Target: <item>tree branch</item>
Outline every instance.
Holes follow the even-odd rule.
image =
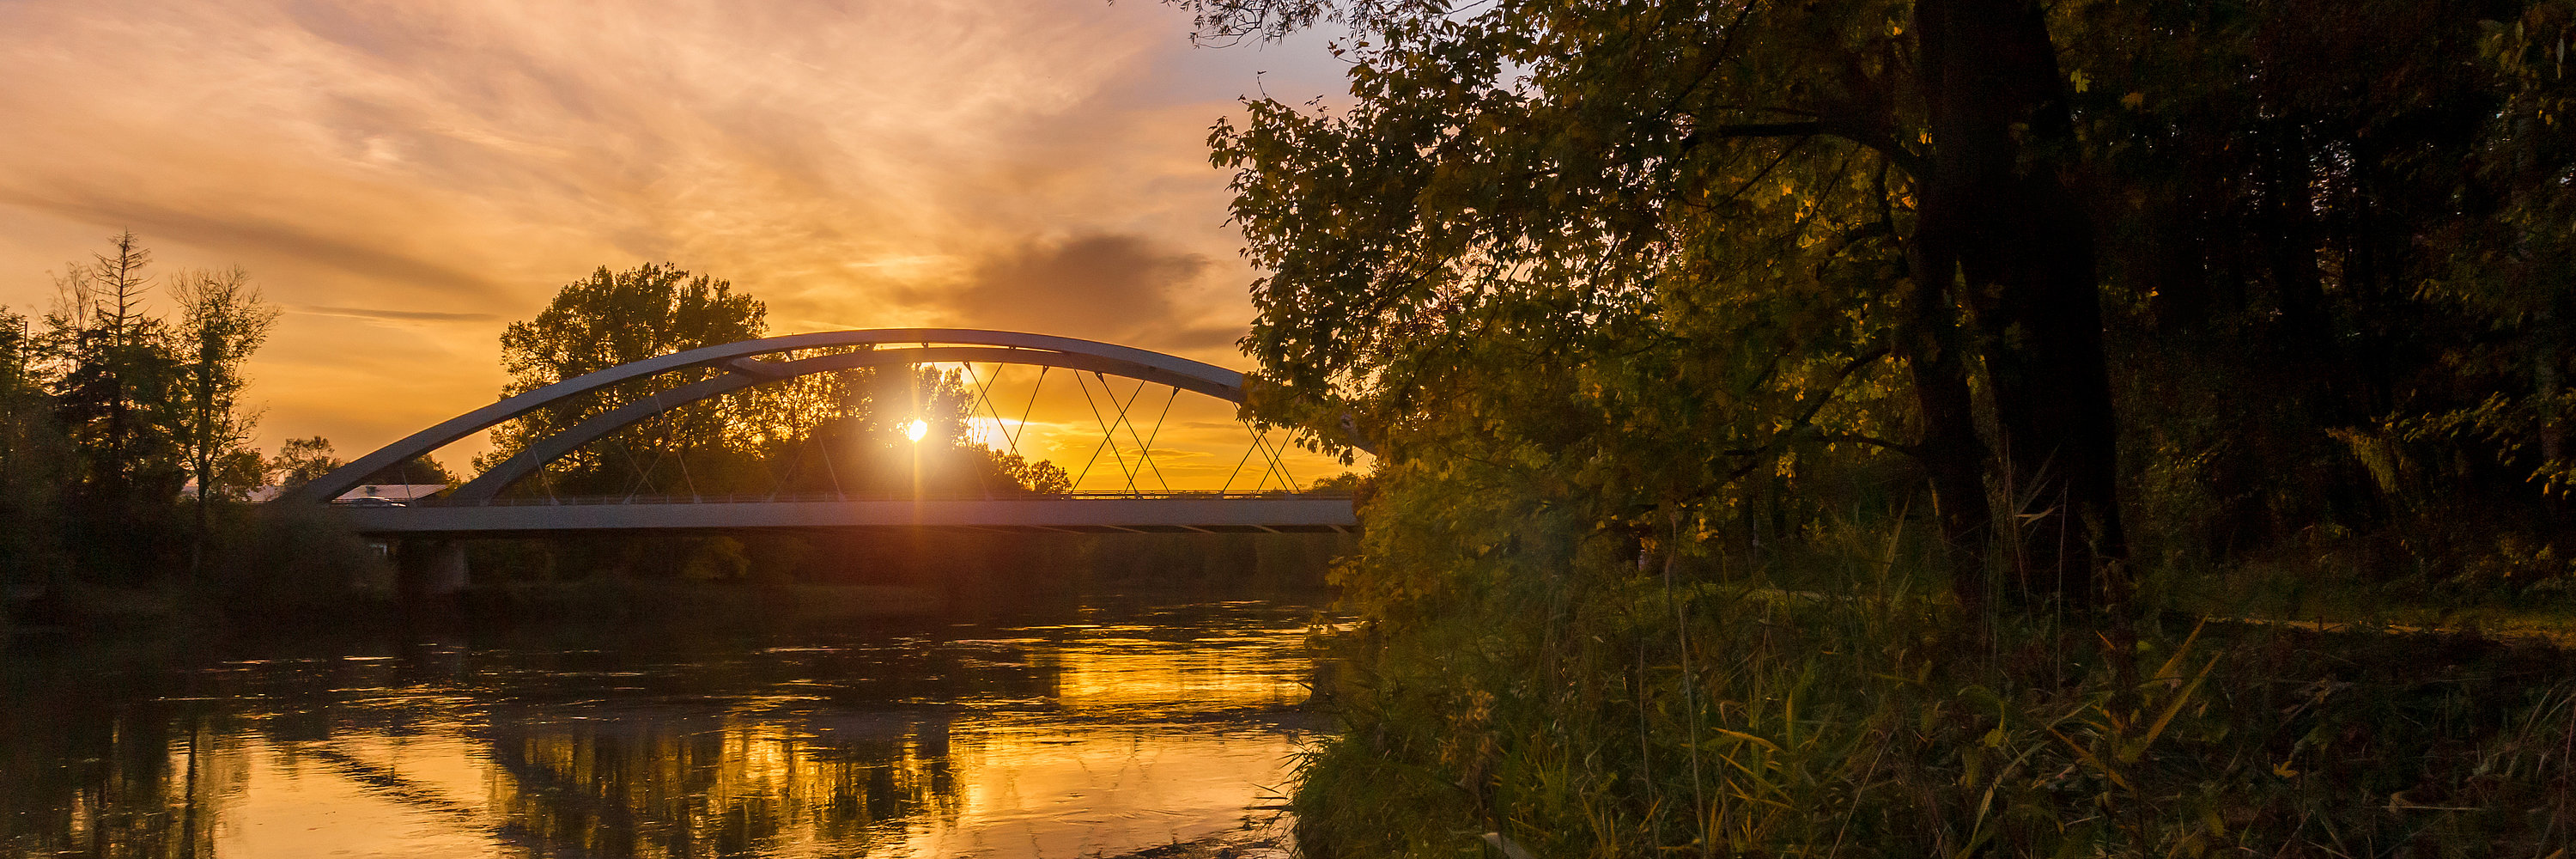
[[[1828,116],[1809,121],[1724,124],[1693,132],[1681,139],[1681,148],[1684,153],[1697,146],[1715,140],[1746,138],[1822,136],[1837,137],[1879,152],[1912,175],[1923,176],[1929,165],[1922,156],[1905,148],[1883,128]]]
[[[1820,441],[1833,442],[1848,442],[1868,445],[1901,453],[1911,456],[1919,456],[1919,446],[1899,443],[1861,434],[1849,433],[1820,433],[1817,437]]]
[[[1730,472],[1729,481],[1743,478],[1766,460],[1758,455],[1776,451],[1785,440],[1810,427],[1812,419],[1833,399],[1833,392],[1859,370],[1889,355],[1889,347],[1881,347],[1857,356],[1840,368],[1823,393],[1815,398],[1803,412],[1788,427],[1773,435],[1758,448],[1726,451],[1729,455],[1754,456],[1752,460]],[[1861,440],[1857,437],[1849,440]]]
[[[1820,119],[1810,121],[1762,123],[1743,123],[1720,125],[1708,130],[1707,137],[1718,139],[1757,137],[1805,136],[1829,133]],[[1703,133],[1695,131],[1684,139],[1683,145],[1685,149],[1702,142]]]

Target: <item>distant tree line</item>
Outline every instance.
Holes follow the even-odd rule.
[[[102,252],[59,273],[53,306],[39,316],[0,307],[0,597],[13,604],[64,600],[82,590],[208,585],[218,592],[294,601],[320,601],[345,593],[366,549],[322,519],[250,514],[255,490],[303,485],[346,465],[329,438],[288,438],[271,457],[250,445],[261,411],[245,399],[246,366],[280,316],[240,268],[153,273],[150,253],[132,233],[122,233]],[[674,409],[578,449],[510,490],[519,494],[612,495],[932,492],[1006,495],[1067,492],[1071,481],[1062,467],[995,451],[969,439],[970,395],[957,371],[887,366],[787,379]],[[727,282],[649,263],[620,273],[606,268],[566,286],[537,318],[510,325],[501,338],[502,362],[513,376],[504,396],[634,360],[764,336],[766,307]],[[612,573],[726,578],[747,575],[758,562],[793,568],[814,552],[793,546],[753,552],[729,538],[624,538],[486,547],[483,553],[507,561],[535,553],[537,577]],[[700,368],[636,382],[575,403],[557,404],[498,428],[477,469],[499,463],[539,440],[634,400],[723,370]],[[460,476],[426,453],[364,477],[362,484],[460,484]]]

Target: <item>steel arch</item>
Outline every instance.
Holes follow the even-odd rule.
[[[691,367],[719,367],[731,373],[664,391],[594,418],[542,441],[459,489],[459,497],[489,497],[552,459],[598,437],[671,408],[760,383],[852,367],[969,360],[1054,366],[1125,376],[1241,403],[1245,398],[1242,373],[1150,350],[1082,339],[1020,332],[953,328],[856,329],[788,335],[700,348],[612,367],[513,396],[437,424],[377,450],[279,497],[277,503],[324,503],[352,490],[373,473],[548,405],[588,394],[624,382]],[[887,344],[924,344],[911,349],[870,351],[779,362],[757,360],[757,356],[801,349]],[[531,454],[558,448],[553,454],[527,462]]]

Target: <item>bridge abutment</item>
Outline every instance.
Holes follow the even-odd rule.
[[[470,571],[463,541],[429,538],[406,538],[397,545],[398,592],[405,600],[453,596],[465,588],[470,580]]]

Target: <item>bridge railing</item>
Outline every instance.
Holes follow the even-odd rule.
[[[1355,497],[1345,490],[1275,491],[1084,491],[1061,493],[908,495],[833,492],[602,496],[530,496],[467,500],[432,497],[397,502],[385,506],[435,507],[488,507],[776,503],[956,501],[981,502],[1128,500],[1345,500]]]

